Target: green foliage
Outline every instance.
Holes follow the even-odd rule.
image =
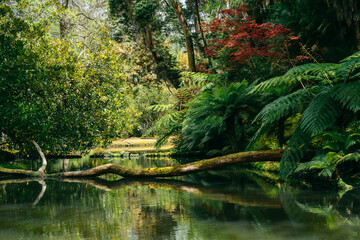
[[[30,147],[26,140],[34,140],[39,143],[41,147],[49,152],[56,153],[74,150],[83,150],[110,138],[131,130],[133,122],[131,116],[133,111],[127,111],[125,97],[128,91],[124,84],[123,76],[120,72],[122,60],[117,55],[115,45],[109,38],[106,31],[102,31],[103,39],[94,39],[94,45],[92,51],[87,50],[79,51],[78,46],[74,46],[67,42],[49,36],[48,21],[40,19],[36,22],[28,21],[27,17],[25,1],[11,3],[7,2],[0,5],[1,12],[0,21],[0,117],[0,132],[4,133],[28,154]],[[129,121],[123,121],[127,116]]]
[[[153,105],[148,107],[150,109],[163,112],[167,111],[145,134],[149,134],[152,132],[159,137],[159,139],[156,144],[156,147],[159,147],[167,141],[170,136],[175,135],[179,135],[181,132],[183,122],[188,108],[187,104],[195,98],[199,93],[212,86],[212,83],[210,82],[211,76],[201,73],[183,72],[182,71],[180,81],[181,79],[180,88],[176,89],[172,96],[175,98],[175,103],[166,105],[158,104]]]
[[[141,136],[145,134],[157,120],[159,120],[166,112],[174,109],[174,103],[175,101],[170,92],[163,86],[146,86],[138,85],[133,88],[133,108],[140,114],[137,118],[137,125],[136,129],[135,134]]]
[[[139,23],[141,25],[145,25],[149,24],[152,20],[156,9],[159,5],[156,1],[141,1],[135,4],[134,13],[134,17],[135,21]]]
[[[283,1],[278,1],[271,9],[271,13],[269,17],[271,21],[281,24],[290,29],[298,36],[303,44],[323,59],[330,62],[337,61],[352,53],[356,49],[358,44],[356,40],[355,31],[355,21],[356,17],[347,22],[343,19],[342,19],[337,16],[347,13],[350,9],[356,12],[356,8],[353,3],[341,3],[336,6],[330,2],[338,2],[336,1],[323,1],[301,0],[287,0]]]
[[[302,114],[296,130],[290,139],[281,161],[280,174],[282,178],[287,178],[297,165],[302,158],[312,139],[331,127],[338,125],[342,116],[349,117],[347,123],[343,121],[340,124],[346,124],[359,117],[355,114],[358,112],[360,103],[359,98],[360,94],[359,89],[360,85],[360,81],[357,74],[360,69],[358,65],[360,60],[358,52],[352,56],[345,59],[338,64],[308,64],[291,69],[287,73],[282,76],[271,79],[256,86],[254,92],[266,91],[273,92],[272,87],[282,88],[275,93],[280,94],[278,99],[268,104],[258,115],[254,121],[261,121],[261,127],[255,135],[251,144],[252,144],[265,132],[282,117],[286,117],[298,113]],[[353,113],[350,117],[345,110]]]

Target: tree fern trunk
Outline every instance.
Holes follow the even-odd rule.
[[[232,117],[230,117],[225,121],[226,123],[227,131],[230,143],[232,147],[232,149],[234,153],[239,151],[236,135],[236,133],[235,118],[233,115]]]

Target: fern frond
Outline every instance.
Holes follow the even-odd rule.
[[[180,85],[181,87],[190,88],[197,88],[199,89],[205,86],[205,85],[208,81],[208,75],[204,73],[194,72],[182,72],[181,75],[180,81],[181,81]]]
[[[185,110],[180,110],[182,111],[178,111],[171,113],[166,114],[156,122],[155,123],[145,134],[146,135],[152,132],[155,132],[159,137],[155,145],[157,149],[161,147],[168,139],[171,136],[179,133],[181,130],[182,125],[181,124],[184,118],[185,114]]]
[[[333,100],[331,96],[331,88],[323,88],[323,91],[316,95],[312,101],[304,112],[302,118],[300,119],[300,123],[299,127],[304,131],[304,133],[312,137],[316,136],[328,127],[332,125],[337,119],[341,113],[340,109],[337,105]]]
[[[353,79],[358,77],[358,73],[360,68],[360,57],[356,57],[358,58],[353,58],[340,64],[336,69],[337,79],[338,77],[338,82],[341,82],[345,80],[346,79]],[[355,76],[354,74],[355,72]]]
[[[298,82],[295,76],[287,75],[282,75],[284,76],[275,77],[263,82],[262,82],[253,88],[251,92],[252,93],[266,92],[270,91],[274,89],[281,88],[286,88],[286,89],[294,85]]]
[[[357,145],[360,145],[360,133],[352,133],[354,134],[350,134],[347,138],[345,142],[345,148],[348,149]]]
[[[151,110],[155,112],[166,112],[170,110],[173,110],[177,107],[173,104],[159,104],[157,105],[152,105],[146,108],[147,110]]]
[[[181,124],[184,118],[186,111],[184,110],[180,110],[182,111],[178,111],[171,113],[166,114],[156,122],[155,123],[145,134],[145,135],[149,134],[153,132],[160,134],[160,138],[161,140],[161,136],[165,136],[166,140],[171,134],[175,134],[181,130]],[[158,141],[161,142],[161,141],[162,140]]]
[[[340,63],[342,63],[355,59],[360,58],[360,51],[358,52],[357,52],[347,57],[340,61]]]
[[[302,53],[306,55],[311,58],[314,62],[318,63],[319,62],[325,62],[324,58],[321,55],[309,48],[308,48],[302,44],[300,43]]]
[[[305,64],[297,66],[289,70],[285,75],[302,75],[306,74],[313,75],[323,74],[326,71],[331,67],[335,65],[332,63],[307,63],[309,64]]]
[[[285,74],[281,76],[275,77],[261,83],[254,87],[252,93],[262,92],[266,92],[278,88],[288,88],[295,85],[300,82],[310,82],[308,83],[317,82],[321,82],[325,79],[330,79],[334,77],[335,73],[329,69],[334,68],[334,64],[328,63],[310,63],[295,67],[291,69]]]
[[[355,113],[360,110],[360,80],[355,82],[340,84],[339,84],[335,87],[331,93],[333,95],[334,99],[340,103],[345,107]]]
[[[324,161],[320,160],[313,160],[308,162],[302,163],[300,163],[294,171],[294,172],[298,172],[305,171],[313,169],[320,169],[324,167]]]
[[[320,172],[318,175],[324,177],[330,178],[333,174],[336,169],[336,165],[326,165],[328,166],[321,171]]]
[[[307,148],[308,142],[312,139],[308,135],[303,132],[301,128],[297,128],[291,138],[283,154],[282,158],[280,162],[280,175],[281,179],[287,179],[290,174],[296,169],[297,165],[303,157],[304,156],[304,152]]]

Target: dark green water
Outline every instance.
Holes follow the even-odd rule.
[[[0,182],[0,239],[162,239],[278,239],[358,239],[360,234],[360,192],[355,190],[344,193],[334,192],[299,191],[282,186],[272,186],[261,179],[248,174],[232,173],[228,172],[225,178],[213,173],[174,179],[132,181],[123,179],[111,181],[115,178],[59,181],[53,180],[11,183]],[[130,159],[82,159],[53,161],[49,168],[50,170],[86,168],[110,161],[130,167],[139,168],[175,164],[172,159],[156,159],[134,158]]]

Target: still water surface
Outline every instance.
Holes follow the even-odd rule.
[[[238,171],[234,172],[213,172],[174,179],[144,180],[131,180],[119,179],[109,176],[104,179],[90,179],[74,180],[68,179],[63,181],[47,180],[43,182],[29,181],[22,181],[15,183],[0,182],[0,239],[142,239],[219,239],[223,240],[254,239],[360,239],[360,190],[355,190],[344,193],[296,190],[281,186],[273,186],[262,179],[246,172]],[[54,171],[84,168],[111,162],[134,168],[151,167],[178,164],[173,158],[152,159],[133,157],[135,158],[93,159],[85,158],[81,159],[52,161],[48,169]]]

